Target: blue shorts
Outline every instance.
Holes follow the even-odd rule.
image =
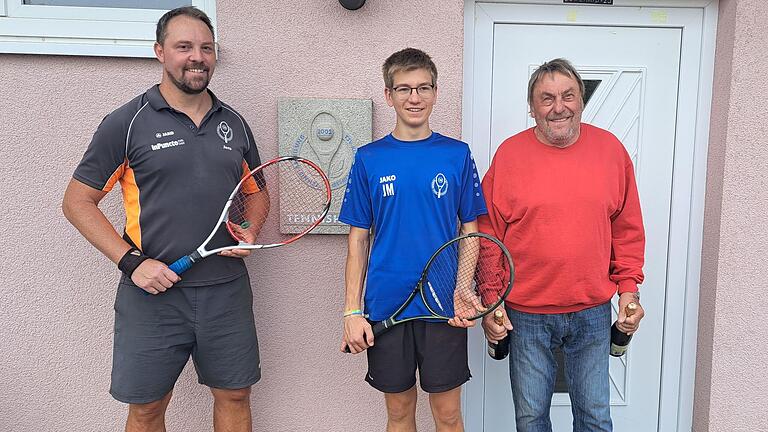
[[[123,275],[116,295],[112,378],[110,394],[121,402],[137,404],[153,402],[160,399],[172,390],[180,374],[191,356],[197,372],[199,383],[213,388],[230,389],[246,388],[257,382],[261,376],[258,343],[252,308],[253,298],[248,276],[244,275],[232,281],[211,286],[172,288],[158,295],[147,295]]]

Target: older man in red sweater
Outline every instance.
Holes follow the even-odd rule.
[[[480,231],[500,237],[511,252],[516,269],[515,287],[505,301],[505,324],[498,326],[490,316],[482,321],[487,338],[494,342],[510,335],[510,373],[518,432],[552,431],[549,414],[557,367],[553,349],[560,348],[565,356],[566,373],[574,418],[573,431],[611,431],[609,376],[609,354],[612,296],[619,294],[619,329],[629,334],[635,333],[644,314],[641,306],[633,317],[626,317],[623,310],[631,301],[639,304],[638,285],[642,282],[645,238],[632,161],[620,141],[608,131],[582,123],[584,85],[577,71],[566,59],[556,59],[539,66],[529,81],[528,101],[536,126],[511,137],[501,144],[482,183],[489,214],[478,219]],[[489,296],[494,294],[493,287],[480,287]]]

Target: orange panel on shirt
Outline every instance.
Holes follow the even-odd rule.
[[[141,231],[139,219],[141,210],[139,199],[139,190],[135,178],[133,169],[126,162],[124,165],[124,175],[120,178],[120,182],[123,194],[123,199],[126,216],[126,223],[125,230],[129,237],[135,244],[137,248],[142,249],[141,240]]]
[[[255,193],[260,191],[260,189],[253,178],[250,174],[250,169],[246,161],[244,159],[242,163],[243,170],[243,174],[241,178],[249,177],[243,184],[242,189],[243,193],[250,194]]]
[[[127,166],[127,160],[118,167],[110,177],[102,189],[102,191],[107,192],[111,191],[115,184],[120,180],[124,173],[124,171]]]

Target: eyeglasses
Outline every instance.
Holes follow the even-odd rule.
[[[435,94],[435,86],[431,84],[424,84],[416,87],[404,86],[400,86],[391,88],[394,97],[400,100],[405,100],[409,98],[414,90],[422,99],[427,100],[432,99]]]

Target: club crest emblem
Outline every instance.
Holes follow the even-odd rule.
[[[233,132],[229,125],[224,121],[219,123],[217,129],[217,133],[219,137],[223,140],[225,144],[233,139]]]
[[[447,179],[443,173],[438,173],[432,181],[431,184],[432,192],[437,196],[435,197],[440,198],[446,194],[448,189],[448,183]]]

